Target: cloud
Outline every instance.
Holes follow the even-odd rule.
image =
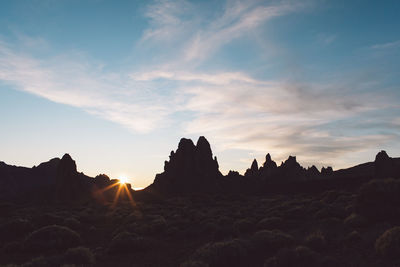
[[[167,116],[174,111],[166,107],[164,103],[172,103],[167,99],[163,99],[155,92],[147,89],[148,85],[130,82],[129,78],[119,74],[101,72],[98,68],[73,55],[65,55],[41,60],[12,48],[4,42],[0,42],[0,80],[10,84],[20,90],[34,94],[58,103],[65,104],[80,108],[90,113],[111,121],[118,123],[134,131],[144,133],[164,125]]]
[[[232,7],[227,7],[223,15],[218,19],[212,23],[210,23],[207,29],[196,33],[185,49],[185,61],[201,60],[210,56],[222,46],[258,27],[270,19],[292,12],[299,6],[285,3],[276,5],[264,6],[247,6],[242,2],[238,2]]]
[[[178,34],[179,34],[185,30],[190,22],[187,19],[186,22],[183,18],[188,12],[193,11],[192,5],[188,2],[183,0],[174,1],[163,0],[159,1],[156,1],[148,6],[145,15],[149,20],[150,24],[149,28],[145,30],[142,38],[141,43],[149,40],[162,41],[170,41],[176,38]]]
[[[334,42],[337,38],[337,35],[335,34],[319,34],[317,37],[318,42],[319,42],[325,45],[329,45]]]
[[[272,4],[267,4],[256,1],[227,1],[223,9],[222,14],[208,15],[201,14],[200,4],[196,4],[185,1],[169,1],[157,1],[148,6],[146,15],[150,20],[150,28],[145,30],[140,43],[146,43],[157,44],[163,47],[167,44],[173,43],[172,50],[177,50],[180,52],[175,60],[182,64],[189,62],[197,62],[205,60],[210,57],[222,47],[227,44],[238,38],[248,34],[253,30],[255,30],[271,19],[291,13],[304,8],[305,4],[300,4],[293,1],[278,1]],[[211,10],[209,13],[216,12]]]
[[[391,49],[395,49],[400,48],[400,40],[395,41],[386,43],[372,45],[370,48],[373,49],[378,50]]]

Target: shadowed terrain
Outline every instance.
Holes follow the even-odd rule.
[[[385,151],[379,152],[373,161],[342,170],[333,170],[330,166],[318,170],[315,166],[303,168],[292,155],[279,166],[268,153],[263,164],[259,164],[255,159],[243,176],[234,170],[225,175],[220,172],[218,163],[206,138],[200,137],[195,145],[191,139],[182,138],[176,151],[172,151],[162,173],[156,175],[153,184],[140,191],[133,191],[129,184],[124,184],[103,174],[92,178],[78,172],[75,161],[66,153],[61,159],[56,158],[32,168],[18,167],[0,163],[0,265],[15,266],[208,266],[400,266],[400,158],[390,158]]]

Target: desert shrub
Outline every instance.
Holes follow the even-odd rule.
[[[46,267],[63,266],[63,261],[62,257],[56,256],[51,256],[43,257],[45,256],[42,256],[34,258],[28,262],[20,266],[25,267]]]
[[[229,226],[233,225],[233,219],[229,217],[225,216],[220,216],[217,220],[217,224],[220,225]]]
[[[362,238],[359,232],[355,231],[353,231],[347,235],[346,236],[343,241],[344,244],[350,247],[352,247],[358,244],[362,241]]]
[[[2,247],[1,252],[5,254],[13,254],[18,253],[22,251],[22,246],[21,242],[16,241],[12,241],[6,244]]]
[[[0,204],[0,214],[5,217],[10,215],[11,214],[15,211],[15,205],[13,203],[7,202],[6,202],[3,200]]]
[[[149,231],[154,234],[156,234],[164,232],[167,228],[167,223],[164,217],[162,216],[156,216],[150,221],[149,226]]]
[[[13,240],[17,238],[25,236],[33,230],[33,227],[30,222],[24,219],[16,219],[9,221],[1,225],[0,226],[0,236],[2,241],[6,241]]]
[[[268,230],[275,229],[279,229],[282,227],[283,223],[283,219],[279,217],[269,217],[261,220],[257,223],[257,227],[259,230],[270,229]]]
[[[241,234],[251,232],[254,228],[254,223],[249,219],[239,219],[241,220],[237,220],[233,225],[233,229],[238,233]]]
[[[218,267],[245,266],[246,264],[248,252],[247,247],[245,241],[237,239],[229,240],[230,241],[211,243],[207,244],[196,251],[193,256],[192,255],[193,260],[203,262],[207,264],[211,267]]]
[[[306,266],[310,267],[315,266],[321,266],[321,257],[319,254],[307,247],[300,246],[293,249],[288,249],[286,248],[279,251],[277,255],[273,257],[266,260],[263,267],[289,267]]]
[[[378,180],[372,180],[361,187],[355,202],[355,207],[356,211],[363,215],[372,220],[388,219],[393,218],[398,218],[400,214],[400,180],[390,179],[382,179]]]
[[[212,234],[217,231],[218,227],[216,223],[215,222],[211,220],[207,220],[207,221],[202,222],[199,227],[201,228],[200,231],[205,234]]]
[[[324,193],[322,199],[320,200],[326,203],[332,203],[338,198],[339,194],[339,192],[335,191],[328,191]]]
[[[81,225],[80,221],[73,217],[69,217],[71,218],[67,218],[63,221],[62,225],[63,225],[71,229],[76,230],[74,231],[80,230],[81,226]]]
[[[24,246],[27,250],[35,251],[39,251],[55,249],[64,249],[73,247],[77,246],[81,244],[81,239],[79,234],[72,230],[63,226],[53,225],[51,226],[46,226],[37,230],[33,232],[27,237],[25,241]]]
[[[65,263],[69,263],[87,266],[89,265],[93,265],[95,262],[95,257],[90,249],[85,247],[78,247],[74,248],[71,248],[67,250],[64,256],[64,261]]]
[[[36,218],[32,219],[36,229],[37,228],[42,227],[50,225],[60,225],[63,223],[64,219],[64,218],[61,217],[54,214],[48,213],[34,217]]]
[[[347,214],[347,212],[342,208],[338,206],[334,205],[326,205],[314,214],[315,218],[321,219],[333,217],[338,218],[344,218]]]
[[[49,262],[48,261],[45,257],[41,256],[41,257],[34,258],[30,261],[22,265],[22,267],[42,267],[49,266]]]
[[[180,263],[180,267],[209,267],[209,265],[203,262],[199,261],[194,261],[190,260],[185,262],[181,264]]]
[[[344,224],[348,226],[356,228],[365,226],[367,223],[367,222],[366,218],[358,214],[354,213],[353,213],[347,217],[344,221]]]
[[[375,245],[375,249],[378,254],[385,258],[400,258],[400,227],[395,227],[386,231],[376,240]]]
[[[255,251],[267,254],[272,253],[282,248],[289,246],[294,243],[294,238],[290,235],[280,231],[276,230],[271,231],[267,230],[263,230],[258,232],[257,232],[252,236],[250,240],[252,247]]]
[[[113,253],[124,253],[129,252],[142,251],[148,248],[149,246],[149,242],[145,239],[134,234],[127,232],[122,232],[114,236],[114,237],[111,241],[109,248],[109,251]]]
[[[213,234],[213,241],[219,241],[229,239],[231,239],[236,236],[236,232],[234,230],[232,225],[223,225],[218,227],[217,228]]]
[[[308,235],[305,239],[305,244],[309,247],[315,250],[321,250],[325,249],[327,244],[326,239],[323,233],[319,230]]]

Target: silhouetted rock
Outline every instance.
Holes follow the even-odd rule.
[[[105,174],[98,174],[94,179],[94,185],[98,187],[99,188],[104,188],[110,185],[110,178]]]
[[[266,159],[263,165],[264,168],[269,169],[275,169],[277,167],[277,163],[276,165],[275,161],[272,160],[270,155],[269,153],[266,155]]]
[[[289,156],[289,158],[284,162],[283,162],[279,168],[279,173],[280,171],[281,178],[290,179],[299,179],[304,177],[304,174],[305,170],[297,161],[295,156]]]
[[[326,176],[334,174],[333,173],[333,171],[332,167],[328,166],[329,167],[324,168],[326,167],[322,167],[321,172],[322,175]]]
[[[89,196],[88,188],[85,184],[80,178],[80,174],[78,173],[76,168],[76,164],[69,154],[65,154],[62,158],[58,166],[57,170],[56,183],[55,196],[57,200],[64,202],[73,202]]]
[[[307,171],[307,175],[311,177],[314,177],[320,175],[320,173],[318,169],[317,169],[315,165],[312,165],[314,166],[308,168]]]
[[[252,163],[250,168],[246,170],[245,175],[247,177],[254,176],[258,175],[259,167],[258,169],[258,164],[256,159],[254,159]]]
[[[213,157],[209,142],[202,135],[198,140],[196,146],[194,144],[191,139],[182,138],[179,143],[178,148],[175,153],[173,150],[170,155],[170,160],[165,162],[163,173],[157,174],[154,182],[150,188],[166,193],[203,192],[215,191],[222,176],[218,169],[218,164],[217,159]]]
[[[393,177],[396,175],[395,170],[395,165],[393,159],[389,157],[386,151],[382,150],[376,155],[375,160],[375,176],[378,178],[386,178]]]

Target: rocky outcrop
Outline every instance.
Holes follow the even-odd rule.
[[[398,171],[395,165],[395,161],[390,157],[387,155],[386,151],[382,150],[376,155],[375,160],[375,176],[378,178],[387,178],[392,177],[392,178],[399,175]]]
[[[65,154],[62,158],[58,166],[57,170],[56,183],[55,196],[56,200],[63,201],[75,201],[80,200],[81,196],[88,191],[85,185],[81,179],[80,180],[80,175],[77,171],[76,164],[69,154]]]
[[[154,182],[150,187],[160,192],[171,193],[207,192],[216,191],[223,174],[220,173],[217,158],[213,157],[210,145],[206,138],[202,136],[198,140],[195,146],[191,139],[182,138],[179,143],[177,152],[171,151],[169,161],[165,161],[164,172],[160,174],[157,174]]]
[[[320,173],[318,169],[317,169],[315,165],[314,165],[311,167],[307,168],[307,176],[310,177],[316,177],[320,175]]]
[[[322,175],[327,176],[331,175],[333,174],[333,170],[332,167],[328,166],[329,167],[324,168],[326,167],[322,167],[321,172]]]
[[[245,175],[245,177],[253,177],[259,175],[259,172],[258,163],[256,159],[254,159],[252,163],[250,168],[246,170]]]

